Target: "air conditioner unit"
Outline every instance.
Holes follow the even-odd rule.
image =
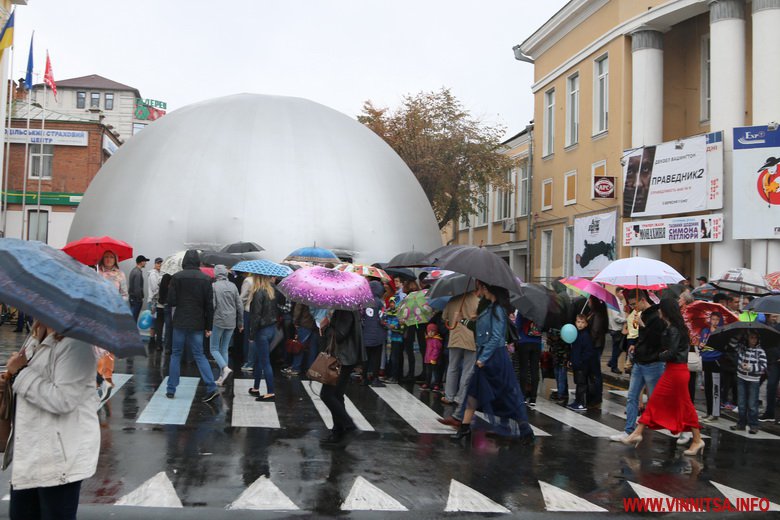
[[[505,233],[515,233],[516,231],[516,221],[512,219],[508,219],[510,220],[504,220],[502,223],[502,227],[503,227],[502,231]]]

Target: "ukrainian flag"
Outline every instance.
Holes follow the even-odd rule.
[[[15,9],[11,14],[2,30],[0,34],[0,56],[2,56],[3,50],[12,46],[13,42],[14,25]]]

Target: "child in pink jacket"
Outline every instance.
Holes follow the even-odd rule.
[[[443,345],[441,336],[435,323],[429,323],[426,329],[426,347],[424,360],[424,378],[425,382],[421,385],[421,389],[427,389],[432,386],[434,391],[440,391],[439,383],[437,380],[437,373],[436,366],[439,362],[442,354]]]

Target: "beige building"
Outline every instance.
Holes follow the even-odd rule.
[[[533,277],[540,280],[573,274],[575,217],[616,212],[617,257],[635,254],[662,259],[690,277],[715,274],[731,267],[748,266],[762,273],[780,269],[780,240],[736,240],[730,239],[732,127],[780,121],[780,97],[774,93],[780,77],[774,33],[780,25],[780,0],[645,0],[572,0],[514,50],[517,60],[534,63],[534,132],[532,160],[532,201]],[[724,131],[724,218],[726,231],[723,242],[681,244],[630,248],[621,247],[623,174],[621,162],[626,150],[716,131]],[[613,177],[615,198],[598,198],[594,192],[594,178]]]
[[[483,245],[505,259],[515,273],[525,279],[530,275],[528,269],[531,264],[528,248],[529,224],[531,158],[533,130],[533,126],[529,125],[526,129],[503,142],[504,153],[511,158],[514,164],[512,169],[506,173],[508,183],[512,186],[512,190],[503,190],[490,187],[482,192],[479,212],[474,215],[464,216],[459,220],[453,243],[475,245]]]

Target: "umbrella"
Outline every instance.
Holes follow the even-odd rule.
[[[63,251],[83,264],[91,266],[97,265],[101,261],[103,256],[106,251],[112,251],[118,257],[116,261],[121,261],[129,259],[133,257],[133,248],[125,242],[108,236],[101,237],[85,237],[79,240],[69,243],[63,247]]]
[[[743,295],[757,295],[761,296],[771,293],[771,289],[767,285],[767,283],[763,276],[754,271],[744,268],[732,268],[723,273],[709,282],[714,287]]]
[[[458,296],[475,290],[476,286],[475,279],[466,275],[458,274],[454,274],[438,279],[432,286],[428,294],[429,299],[434,299],[449,296],[449,297]]]
[[[323,309],[357,310],[374,302],[374,298],[367,280],[361,276],[351,273],[320,267],[313,267],[304,269],[299,269],[279,283],[278,288],[288,299],[312,307]]]
[[[512,271],[506,261],[497,255],[482,247],[459,245],[455,246],[444,246],[434,251],[422,261],[432,266],[453,271],[470,276],[487,284],[502,287],[510,291],[519,291],[521,282]]]
[[[175,253],[164,260],[161,266],[160,272],[163,274],[168,274],[172,275],[182,270],[182,263],[186,250]]]
[[[429,300],[429,304],[431,308],[435,311],[443,311],[446,306],[452,298],[451,296],[442,296],[444,297],[433,298]]]
[[[561,283],[570,288],[578,294],[587,297],[592,296],[604,302],[607,306],[620,313],[620,305],[616,296],[608,291],[602,286],[585,278],[575,277],[570,277],[560,280]]]
[[[426,257],[427,253],[419,251],[405,251],[407,252],[400,253],[396,255],[387,263],[387,267],[402,267],[415,266],[419,265],[420,261]]]
[[[392,279],[384,270],[370,265],[342,263],[335,266],[334,269],[341,271],[354,273],[366,277],[376,278],[383,282],[388,282]]]
[[[770,273],[765,276],[765,279],[769,287],[774,290],[780,290],[780,271]]]
[[[780,314],[780,295],[769,295],[771,296],[766,296],[752,300],[747,306],[747,310],[760,313],[775,314]]]
[[[317,263],[339,263],[340,261],[337,255],[331,251],[327,249],[316,247],[303,247],[291,252],[285,259],[285,261],[299,261]]]
[[[294,271],[306,267],[312,267],[315,265],[309,262],[289,261],[284,261],[280,263],[289,267]]]
[[[0,301],[31,315],[63,335],[98,345],[121,357],[136,355],[145,355],[145,349],[128,305],[121,297],[114,286],[93,270],[78,262],[63,252],[36,241],[29,241],[7,238],[0,240]]]
[[[427,290],[416,291],[410,292],[397,307],[397,313],[399,321],[402,325],[410,326],[428,323],[433,316],[434,312],[429,303],[427,295]]]
[[[240,241],[235,243],[229,244],[223,247],[219,252],[226,253],[240,253],[259,252],[264,251],[264,248],[257,244],[253,242],[242,242]]]
[[[534,283],[523,283],[519,290],[510,292],[510,302],[525,318],[529,319],[535,323],[540,327],[547,328],[548,314],[552,305],[554,305],[553,297],[555,293],[543,285]],[[563,320],[564,324],[569,321]]]
[[[215,274],[214,269],[213,267],[200,267],[200,271],[212,278],[215,278]]]
[[[710,328],[709,322],[711,313],[718,312],[723,316],[723,323],[724,325],[739,321],[739,317],[723,305],[704,301],[696,301],[687,305],[682,311],[685,322],[689,329],[693,338],[699,338],[703,328]]]
[[[417,277],[411,269],[403,268],[389,268],[385,268],[385,272],[390,276],[397,277],[403,280],[417,280]]]
[[[234,253],[230,253],[214,251],[203,251],[200,256],[200,261],[204,264],[212,265],[213,266],[221,264],[229,268],[241,261],[260,259],[260,252]]]
[[[737,321],[716,330],[712,332],[706,345],[718,350],[724,350],[733,338],[749,331],[756,332],[759,336],[762,344],[773,344],[780,341],[780,331],[757,321],[745,322]]]
[[[714,299],[715,295],[722,291],[709,284],[705,284],[696,288],[691,291],[692,296],[697,300],[701,300],[710,301]]]
[[[641,257],[631,257],[611,262],[591,281],[629,288],[658,290],[666,288],[667,285],[681,282],[685,278],[673,268],[665,263],[657,260]]]
[[[266,260],[260,259],[262,260],[252,260],[239,262],[232,267],[232,270],[238,272],[243,272],[267,276],[274,277],[285,277],[289,275],[293,272],[289,267]]]

